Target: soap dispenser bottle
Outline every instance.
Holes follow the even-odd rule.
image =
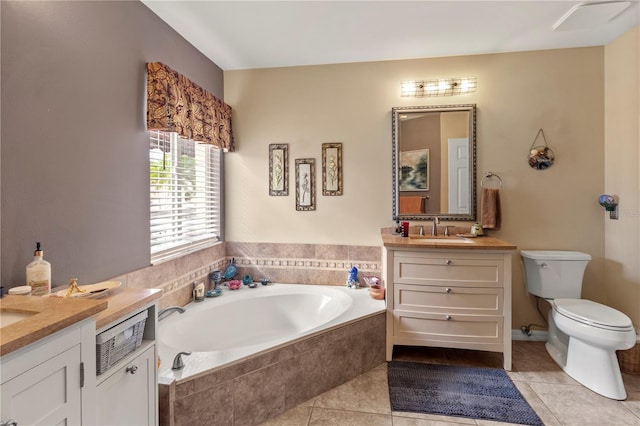
[[[31,294],[34,296],[42,296],[50,293],[51,289],[51,267],[50,263],[44,260],[40,242],[37,242],[33,261],[26,266],[26,277],[27,285],[31,286],[32,290]]]

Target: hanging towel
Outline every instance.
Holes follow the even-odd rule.
[[[483,188],[481,198],[481,220],[482,228],[487,229],[500,229],[501,223],[501,210],[499,189],[493,188]]]
[[[419,196],[400,196],[399,214],[415,214],[424,212],[423,207],[423,197]]]

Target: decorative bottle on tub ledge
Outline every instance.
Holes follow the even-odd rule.
[[[26,280],[28,285],[32,287],[32,296],[42,296],[50,293],[51,289],[51,264],[43,259],[43,252],[41,249],[41,243],[37,242],[33,261],[26,266]]]
[[[346,281],[346,286],[349,288],[359,288],[360,286],[358,279],[358,271],[357,267],[354,266],[350,269],[348,277]]]

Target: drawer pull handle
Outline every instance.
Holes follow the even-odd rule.
[[[135,365],[131,365],[133,366],[128,366],[125,371],[131,374],[135,374],[137,371],[138,367]]]
[[[451,293],[452,291],[452,289],[451,288],[447,288],[445,289],[446,293]]]
[[[445,318],[448,322],[450,320],[453,318],[449,315],[446,315]]]
[[[448,259],[445,261],[446,266],[447,265],[451,265],[452,263],[452,261]]]

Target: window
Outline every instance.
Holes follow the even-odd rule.
[[[179,137],[176,133],[150,130],[150,221],[151,263],[155,264],[173,258],[210,246],[221,240],[221,181],[222,151],[212,145],[202,144]]]

